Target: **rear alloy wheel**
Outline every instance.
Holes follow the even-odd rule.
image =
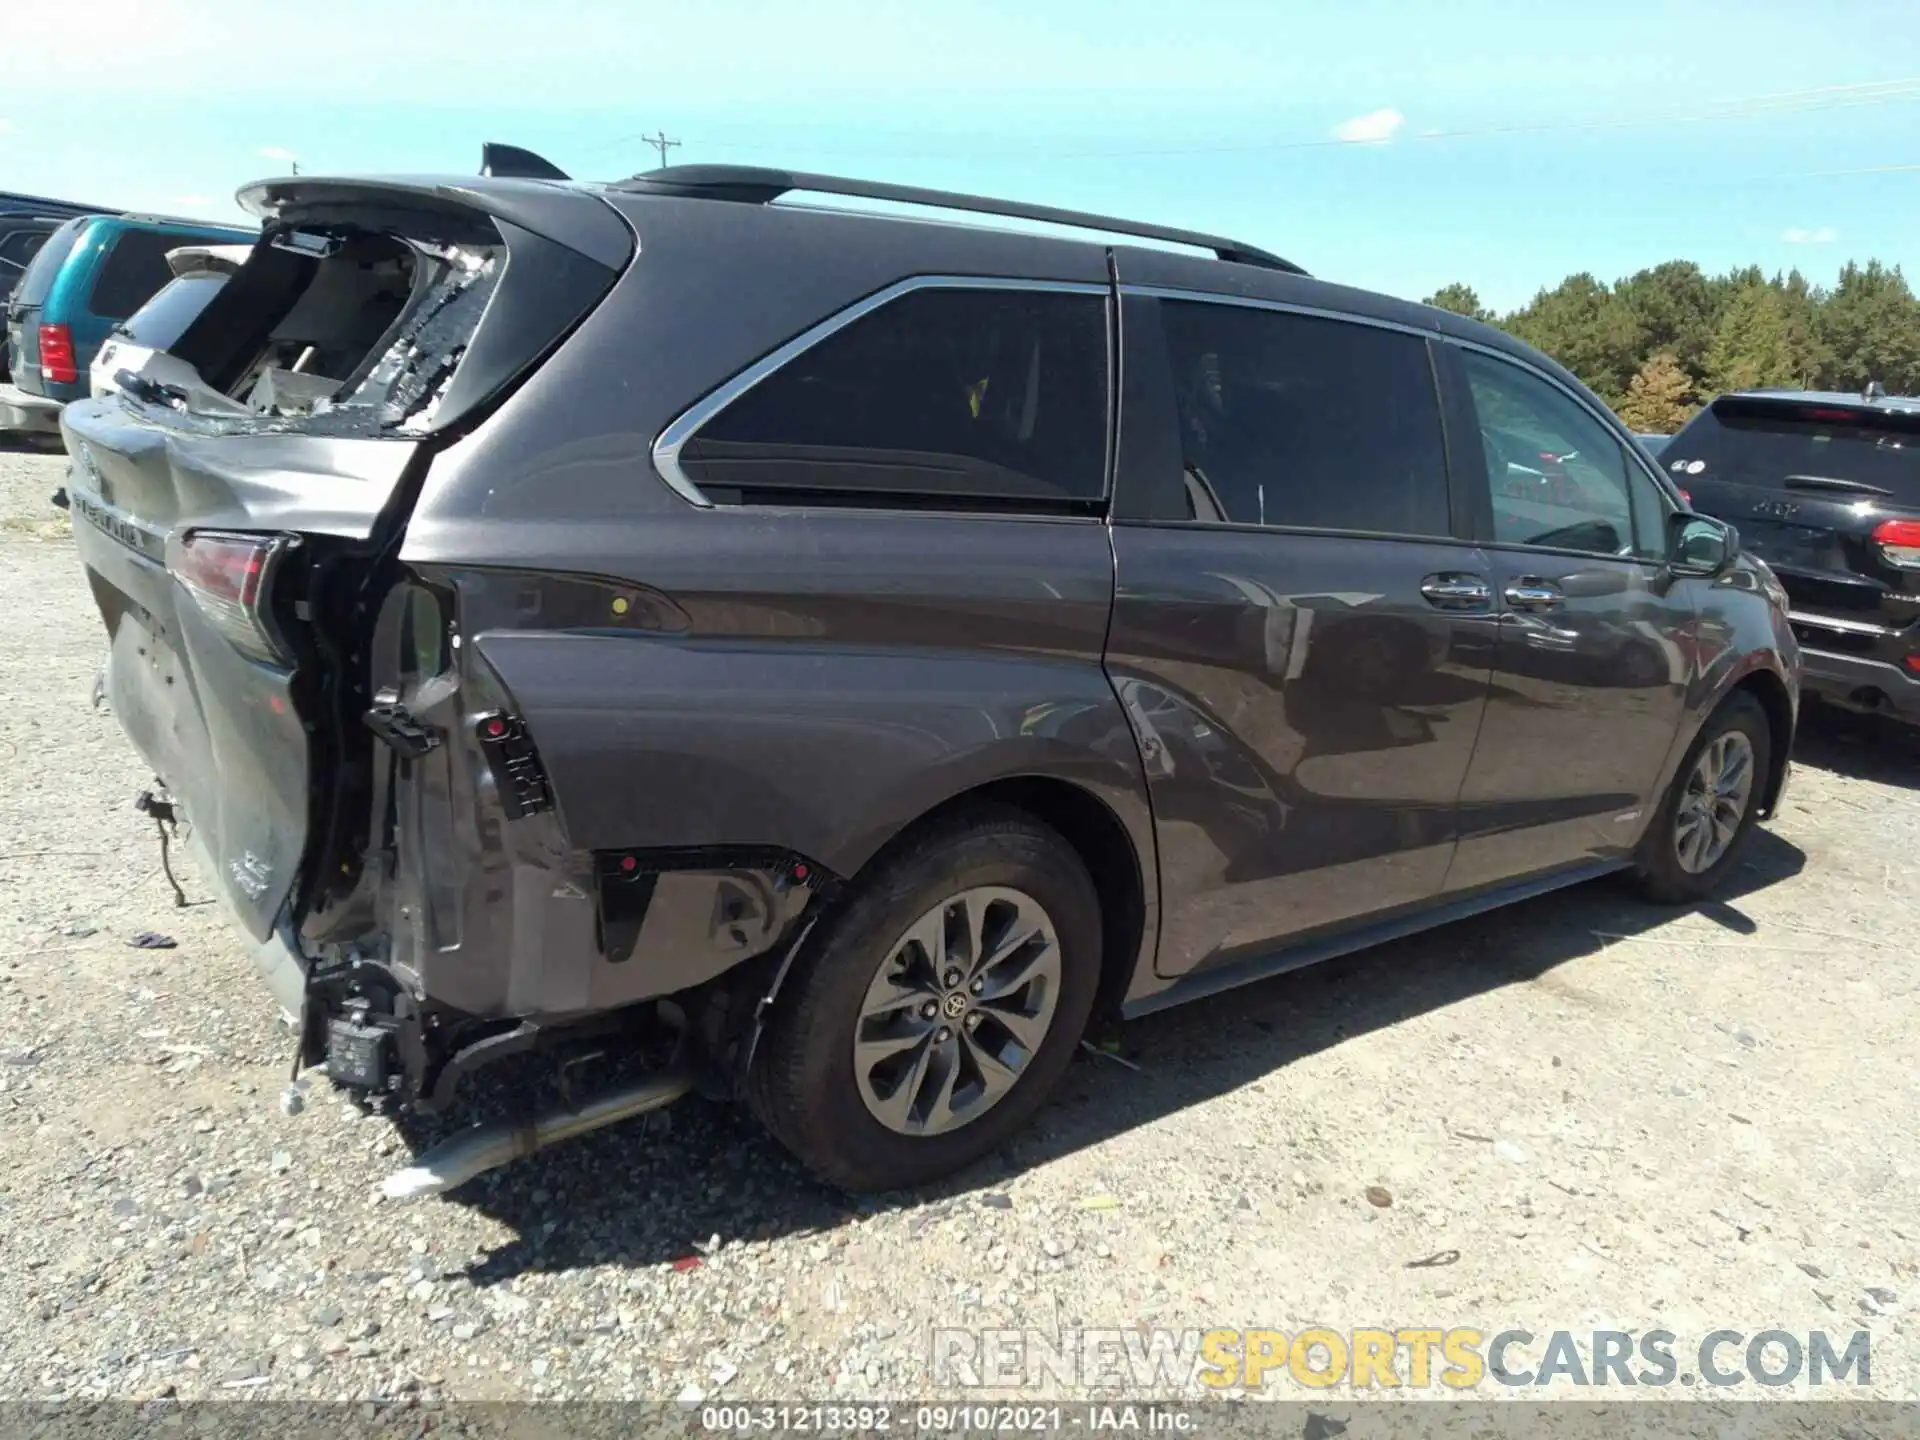
[[[1642,843],[1639,865],[1641,883],[1651,898],[1669,903],[1699,900],[1714,891],[1732,867],[1757,817],[1760,788],[1770,762],[1770,727],[1758,702],[1745,693],[1736,693],[1706,722],[1685,759]]]
[[[1028,1121],[1069,1064],[1091,1010],[1100,975],[1101,919],[1097,895],[1079,855],[1057,834],[1018,810],[984,807],[957,818],[876,862],[844,906],[810,942],[782,987],[748,1081],[748,1100],[774,1135],[822,1178],[854,1192],[908,1188],[947,1174],[1003,1143]]]
[[[892,1132],[913,1136],[939,1134],[978,1119],[1009,1093],[1044,1043],[1058,1009],[1061,963],[1059,942],[1049,915],[1034,897],[1006,887],[985,887],[961,892],[930,909],[898,938],[867,991],[853,1045],[854,1074],[869,1112]]]

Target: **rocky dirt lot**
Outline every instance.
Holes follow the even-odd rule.
[[[394,1124],[344,1105],[316,1078],[301,1114],[281,1112],[292,1042],[211,905],[174,909],[149,824],[129,803],[148,777],[111,716],[88,704],[104,645],[62,514],[48,506],[65,457],[0,451],[0,1316],[0,1398],[159,1396],[297,1398],[930,1397],[934,1327],[1476,1326],[1497,1329],[1871,1330],[1873,1396],[1920,1399],[1911,1305],[1920,1286],[1913,897],[1920,892],[1920,750],[1907,736],[1825,719],[1804,737],[1790,801],[1724,902],[1681,914],[1648,909],[1611,883],[1585,887],[1126,1027],[1117,1059],[1085,1054],[1041,1124],[1018,1147],[935,1193],[858,1204],[809,1182],[746,1117],[696,1099],[493,1174],[451,1198],[396,1205],[377,1185],[408,1153]],[[135,949],[140,931],[172,937],[175,949]]]

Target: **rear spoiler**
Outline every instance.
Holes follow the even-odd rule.
[[[1794,424],[1838,424],[1902,434],[1920,434],[1920,408],[1905,408],[1863,398],[1857,401],[1841,396],[1780,394],[1727,394],[1713,399],[1708,408],[1718,420],[1745,420]]]

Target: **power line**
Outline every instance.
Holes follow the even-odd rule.
[[[631,137],[638,138],[658,151],[660,168],[664,168],[666,163],[666,153],[668,149],[680,146],[682,142],[666,137],[664,130],[660,130],[653,136]]]
[[[1853,168],[1804,172],[1794,172],[1793,178],[1821,178],[1893,173],[1920,172],[1920,163],[1893,164]]]
[[[1798,89],[1578,120],[1524,121],[1395,135],[1392,143],[1480,139],[1519,135],[1734,121],[1894,103],[1920,103],[1920,75],[1894,79]],[[1111,146],[1092,148],[1052,148],[1022,144],[1021,154],[1032,158],[1061,159],[1159,158],[1215,154],[1260,154],[1364,146],[1367,142],[1321,137],[1317,138],[1158,148]],[[855,158],[911,160],[967,159],[978,147],[963,141],[952,150],[915,149],[819,148],[808,153]],[[765,153],[766,142],[702,141],[703,150]],[[628,135],[591,148],[588,153],[639,140],[659,148],[663,136]]]

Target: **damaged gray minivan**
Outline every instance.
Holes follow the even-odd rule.
[[[1105,217],[774,171],[688,166],[594,187],[531,168],[475,179],[275,179],[241,193],[265,229],[251,255],[171,348],[224,403],[151,380],[65,411],[76,541],[109,636],[113,709],[166,788],[148,808],[180,819],[299,1034],[300,1058],[371,1097],[433,1113],[475,1069],[524,1050],[569,1051],[647,1022],[677,1038],[664,1068],[565,1110],[467,1133],[395,1179],[396,1192],[442,1189],[512,1155],[707,1087],[742,1096],[819,1175],[856,1190],[919,1184],[999,1145],[1043,1103],[1095,1013],[1133,1015],[1594,876],[1629,868],[1669,900],[1708,893],[1782,794],[1797,702],[1796,658],[1779,588],[1724,524],[1695,516],[1607,411],[1552,361],[1472,320],[1320,282],[1251,245]],[[787,196],[821,191],[1057,222],[1127,240],[1065,238],[798,205]],[[1556,456],[1567,478],[1549,497],[1515,485],[1485,431],[1493,424]]]

